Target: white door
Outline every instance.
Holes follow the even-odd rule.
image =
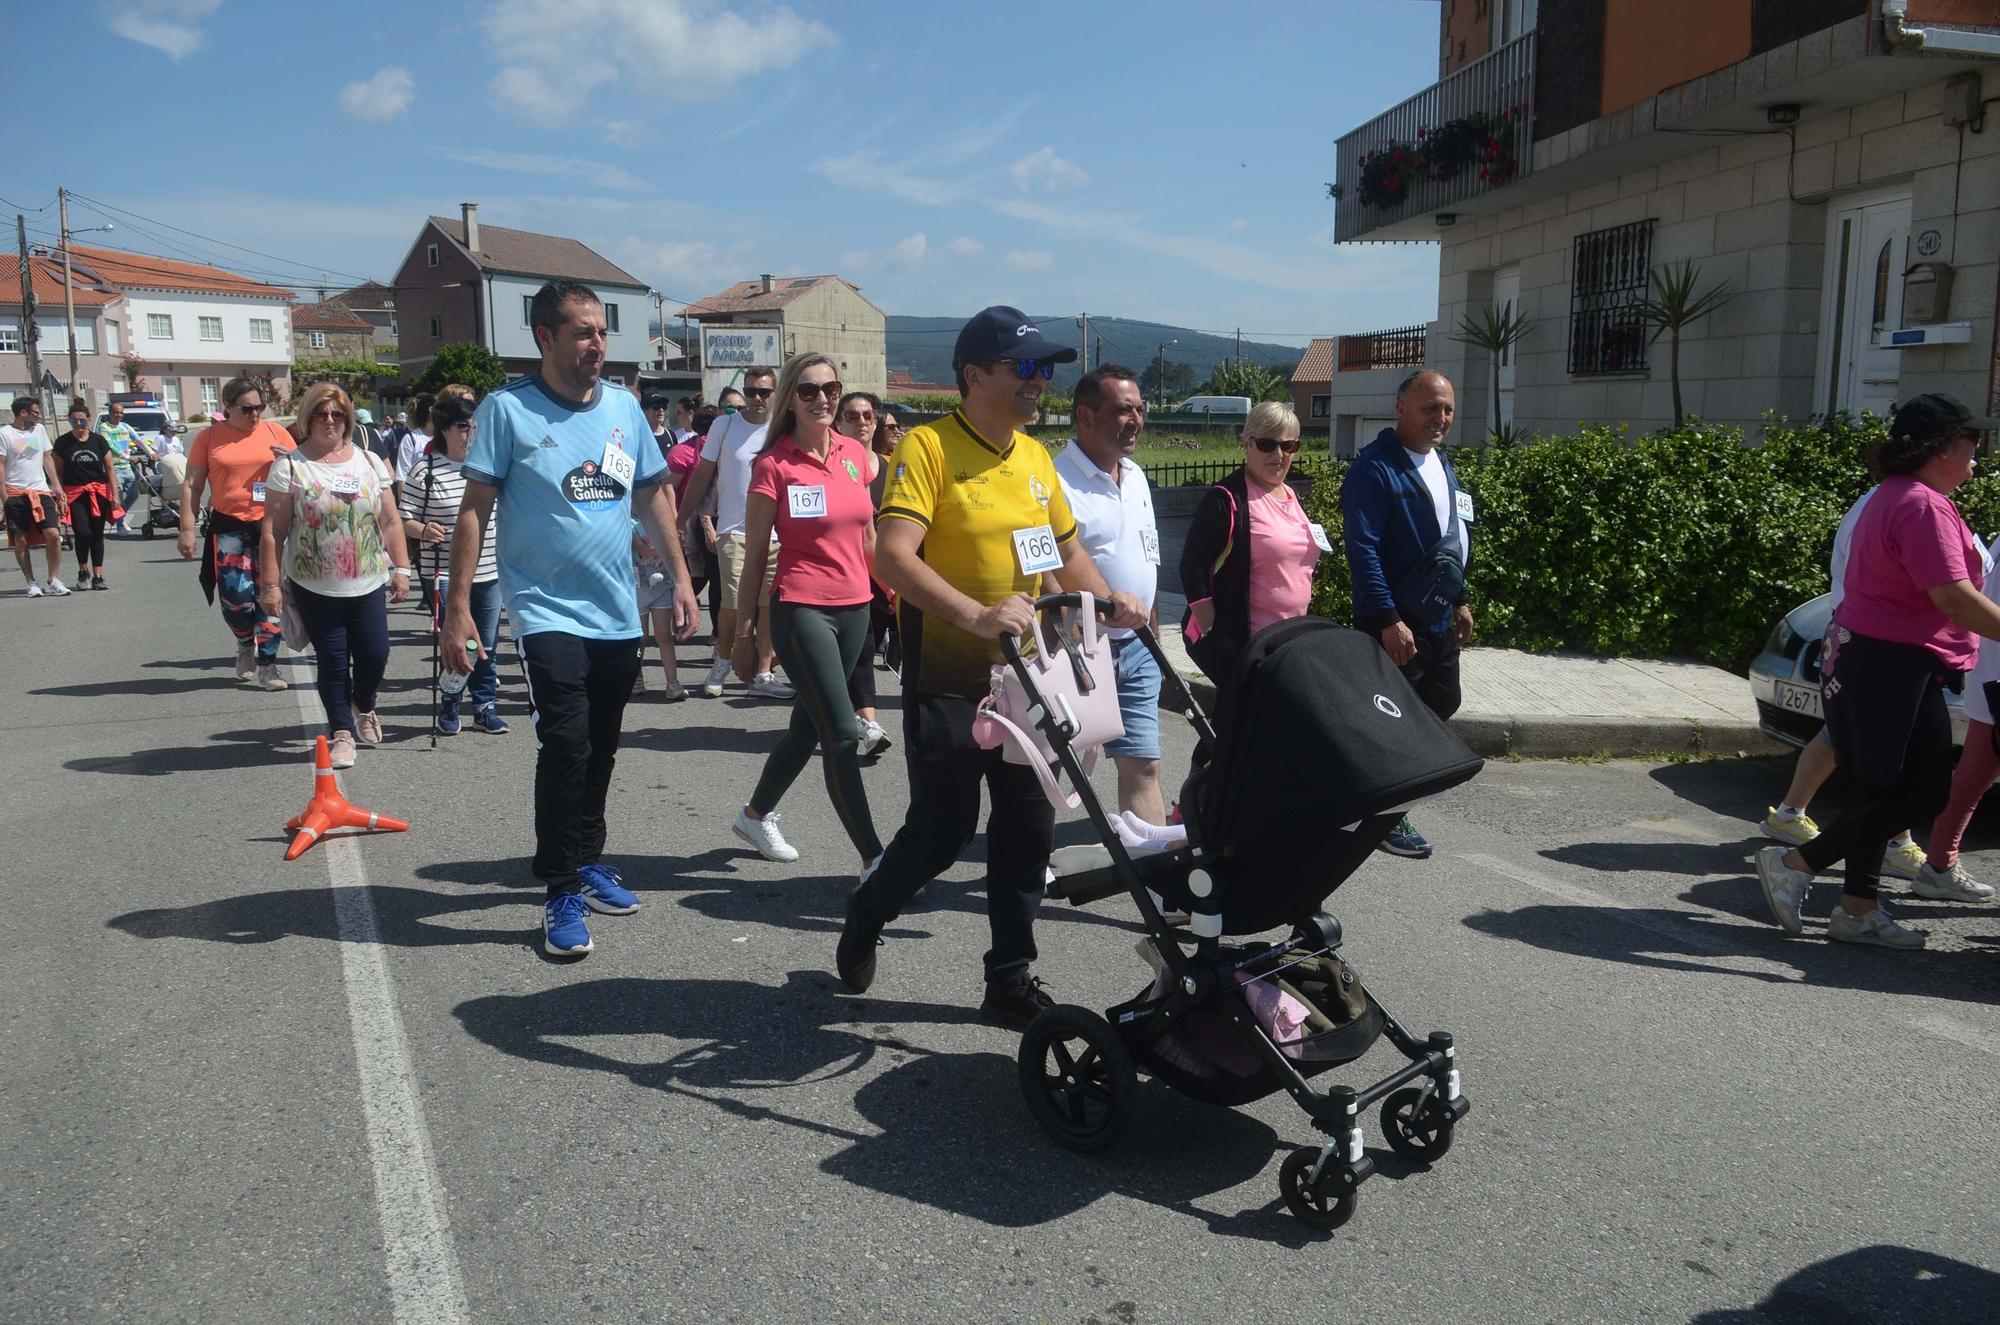
[[[183,420],[181,405],[181,388],[179,379],[174,376],[162,379],[161,392],[165,412],[169,418],[178,423]]]
[[[1516,370],[1516,346],[1510,345],[1495,356],[1493,368],[1498,380],[1499,394],[1499,411],[1495,429],[1509,427],[1513,423]],[[1495,275],[1493,305],[1504,317],[1519,314],[1521,273],[1518,268],[1508,268]]]
[[[1901,350],[1877,347],[1877,336],[1902,326],[1903,283],[1911,221],[1911,198],[1900,194],[1836,208],[1830,222],[1817,401],[1826,410],[1870,411],[1885,417],[1893,411],[1899,389]]]

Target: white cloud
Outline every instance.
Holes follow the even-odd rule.
[[[529,119],[544,124],[563,122],[587,101],[591,88],[616,79],[621,69],[649,92],[684,100],[711,100],[757,74],[788,68],[815,50],[836,44],[832,31],[782,5],[752,17],[692,0],[500,0],[482,21],[490,46],[505,64],[490,86],[494,97]],[[582,33],[614,34],[605,47],[617,66],[577,62],[562,67],[554,82],[540,74],[551,52],[572,47]]]
[[[642,192],[648,189],[647,183],[622,167],[594,161],[529,153],[516,153],[487,149],[454,150],[441,148],[439,154],[456,161],[483,168],[542,176],[547,179],[569,180],[621,191]]]
[[[882,269],[910,269],[921,263],[929,248],[926,233],[918,232],[907,237],[884,251],[856,250],[841,255],[843,268],[859,271]]]
[[[624,119],[613,119],[605,122],[603,126],[605,137],[610,144],[618,148],[630,150],[643,146],[652,139],[651,129],[644,122]]]
[[[1005,261],[1017,270],[1028,271],[1047,270],[1054,262],[1054,256],[1046,251],[1032,250],[1012,250],[1005,254]]]
[[[382,68],[369,80],[352,82],[342,88],[339,98],[343,113],[354,119],[377,122],[387,122],[403,114],[412,102],[414,93],[414,81],[409,71],[400,65]]]
[[[945,246],[947,251],[954,254],[967,255],[975,255],[985,252],[985,246],[980,242],[968,236],[961,236],[952,240]]]
[[[221,0],[137,0],[113,11],[106,22],[113,34],[160,51],[178,62],[198,49],[204,38],[199,24],[219,7]]]
[[[699,299],[722,290],[741,278],[751,266],[749,244],[735,244],[726,249],[702,240],[666,241],[631,235],[611,244],[607,255],[634,274],[678,298]],[[671,320],[675,311],[670,303],[667,314]]]
[[[1241,235],[1246,233],[1251,229],[1250,222],[1246,219],[1239,218],[1230,222],[1225,228],[1226,233],[1233,235]]]
[[[1050,191],[1083,185],[1088,178],[1085,172],[1075,164],[1059,156],[1051,146],[1046,146],[1016,161],[1009,169],[1009,174],[1018,189],[1024,192],[1037,190]]]

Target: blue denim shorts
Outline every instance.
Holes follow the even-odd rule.
[[[1106,744],[1105,754],[1115,757],[1158,760],[1161,756],[1159,729],[1159,704],[1163,681],[1156,658],[1136,635],[1123,640],[1113,641],[1117,691],[1124,732],[1123,736]]]

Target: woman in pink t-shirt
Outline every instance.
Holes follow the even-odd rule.
[[[784,862],[799,856],[779,831],[777,804],[819,746],[830,798],[865,867],[882,854],[859,771],[860,726],[846,686],[868,636],[874,532],[869,482],[874,473],[867,447],[832,428],[842,390],[833,360],[820,353],[789,360],[778,377],[766,443],[753,464],[746,508],[747,546],[741,621],[753,621],[766,552],[774,532],[779,546],[769,619],[772,645],[797,690],[790,727],[768,758],[749,802],[737,814],[732,832],[768,859]],[[744,631],[736,644],[738,670],[755,649],[754,636]]]
[[[1776,919],[1789,933],[1802,933],[1801,909],[1813,875],[1846,861],[1842,899],[1829,918],[1829,939],[1901,949],[1922,948],[1926,936],[1896,923],[1877,900],[1885,841],[1907,824],[1930,821],[1948,802],[1952,769],[1951,727],[1941,687],[1960,684],[1978,657],[1979,636],[2000,640],[2000,609],[1981,592],[1991,567],[1949,495],[1971,477],[1982,433],[2000,426],[1945,395],[1924,395],[1902,405],[1869,461],[1881,485],[1855,525],[1841,602],[1828,629],[1821,669],[1827,727],[1839,765],[1857,783],[1858,797],[1836,822],[1799,848],[1767,847],[1756,855],[1760,882]]]
[[[1180,570],[1188,607],[1182,633],[1193,661],[1219,686],[1228,684],[1236,659],[1251,637],[1273,623],[1305,615],[1309,611],[1313,570],[1327,538],[1323,530],[1308,519],[1287,480],[1300,444],[1300,426],[1294,410],[1280,402],[1258,404],[1247,417],[1242,436],[1245,465],[1209,490],[1197,510],[1183,545]]]

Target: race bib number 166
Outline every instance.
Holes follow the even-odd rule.
[[[1020,569],[1023,574],[1034,575],[1058,569],[1063,562],[1050,526],[1045,525],[1015,531],[1013,537]]]

